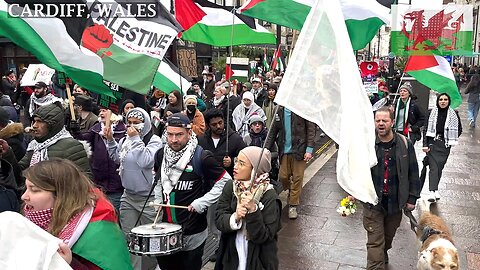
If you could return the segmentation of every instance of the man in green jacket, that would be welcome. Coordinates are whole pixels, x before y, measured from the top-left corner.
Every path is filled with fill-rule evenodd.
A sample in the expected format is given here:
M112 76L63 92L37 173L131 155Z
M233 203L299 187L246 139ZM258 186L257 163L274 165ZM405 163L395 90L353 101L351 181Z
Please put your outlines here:
M70 160L76 164L83 171L89 175L91 175L88 156L84 144L73 138L64 126L64 110L57 102L46 106L39 107L32 116L33 119L31 128L28 128L30 133L34 138L27 147L27 153L19 162L19 167L23 170L30 166L32 166L41 161L48 160L54 158L61 158Z

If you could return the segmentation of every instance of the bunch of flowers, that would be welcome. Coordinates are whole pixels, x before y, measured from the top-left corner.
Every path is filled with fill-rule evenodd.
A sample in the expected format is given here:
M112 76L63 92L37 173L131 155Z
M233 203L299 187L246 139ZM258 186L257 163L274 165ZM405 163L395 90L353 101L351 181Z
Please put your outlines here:
M348 216L355 213L357 208L356 204L355 203L355 199L351 196L347 196L340 201L340 205L337 209L337 211L340 215L344 216Z

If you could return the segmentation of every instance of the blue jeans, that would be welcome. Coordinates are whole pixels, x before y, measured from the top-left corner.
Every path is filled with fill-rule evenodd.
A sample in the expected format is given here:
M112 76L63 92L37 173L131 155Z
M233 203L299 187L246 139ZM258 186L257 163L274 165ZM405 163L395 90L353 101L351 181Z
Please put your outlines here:
M475 127L476 118L477 118L480 107L480 100L475 101L477 102L471 103L469 101L468 106L468 120L471 121L473 120L473 127Z

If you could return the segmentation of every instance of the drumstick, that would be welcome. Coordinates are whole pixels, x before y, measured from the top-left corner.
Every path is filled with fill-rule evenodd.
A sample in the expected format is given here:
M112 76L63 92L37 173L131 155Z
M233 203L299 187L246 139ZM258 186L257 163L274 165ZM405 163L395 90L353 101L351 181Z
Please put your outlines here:
M156 225L159 215L161 211L160 207L157 211L157 213L152 226L154 229L156 226Z
M153 202L149 202L151 203L148 205L153 206L168 207L173 208L188 209L188 207L186 206L175 205L159 204Z

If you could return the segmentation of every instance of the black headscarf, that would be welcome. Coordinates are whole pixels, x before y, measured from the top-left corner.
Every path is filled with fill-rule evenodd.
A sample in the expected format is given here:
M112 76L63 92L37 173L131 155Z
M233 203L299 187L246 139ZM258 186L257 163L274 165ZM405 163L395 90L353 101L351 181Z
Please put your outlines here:
M448 110L449 107L451 102L451 99L449 95L445 93L441 93L443 94L438 95L436 103L436 105L438 109L438 113L436 127L436 133L439 134L444 134L445 123L446 121ZM448 106L444 108L441 108L439 105L439 98L443 96L447 96L449 100L448 102Z

